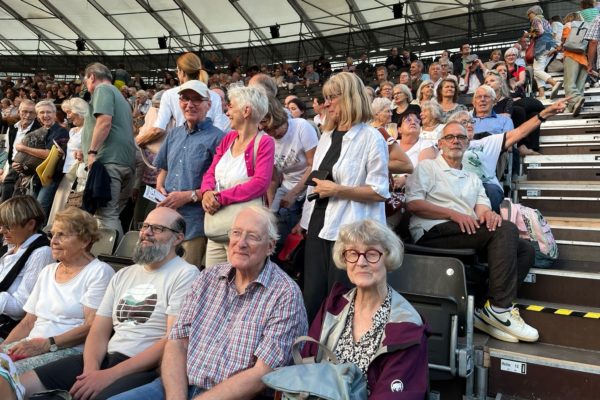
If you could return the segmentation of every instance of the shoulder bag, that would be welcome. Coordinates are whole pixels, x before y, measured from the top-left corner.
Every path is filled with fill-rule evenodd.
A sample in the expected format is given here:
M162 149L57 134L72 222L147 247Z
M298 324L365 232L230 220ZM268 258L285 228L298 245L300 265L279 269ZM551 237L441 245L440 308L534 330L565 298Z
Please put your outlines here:
M262 380L265 385L279 392L282 400L318 399L333 400L343 399L348 400L362 400L367 399L367 383L360 369L353 363L340 363L334 353L323 344L308 336L301 336L295 340L292 349L295 365L280 368L264 376ZM325 357L320 359L319 357L302 359L299 350L300 344L306 341L316 343L319 347L319 354Z
M261 197L242 202L228 205L220 209L214 214L205 213L204 224L205 236L215 242L222 243L226 243L229 241L228 232L231 228L234 218L242 209L251 205L263 205L262 197ZM253 166L255 169L259 143L264 133L260 131L255 138L253 150ZM250 176L246 181L251 180Z

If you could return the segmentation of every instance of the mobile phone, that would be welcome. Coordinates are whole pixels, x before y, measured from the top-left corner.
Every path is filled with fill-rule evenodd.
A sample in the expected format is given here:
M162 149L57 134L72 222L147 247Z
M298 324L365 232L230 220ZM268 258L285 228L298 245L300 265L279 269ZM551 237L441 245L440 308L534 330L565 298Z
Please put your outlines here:
M314 183L313 178L315 178L321 180L332 180L331 174L327 171L323 170L315 170L311 172L311 173L308 177L305 183L305 185L310 186L316 186L315 181Z

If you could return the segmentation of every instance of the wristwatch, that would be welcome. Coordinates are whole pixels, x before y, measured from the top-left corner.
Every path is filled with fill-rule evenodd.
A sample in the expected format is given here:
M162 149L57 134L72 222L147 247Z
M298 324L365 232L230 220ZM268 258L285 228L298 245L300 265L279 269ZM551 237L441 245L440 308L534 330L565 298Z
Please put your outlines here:
M58 346L57 346L54 338L52 337L50 337L48 338L50 345L49 351L52 352L56 352L58 350Z
M196 190L192 190L191 198L193 203L197 203L199 199L197 195Z
M98 153L98 151L96 150L90 150L86 153L89 155L94 154L92 155L97 155Z

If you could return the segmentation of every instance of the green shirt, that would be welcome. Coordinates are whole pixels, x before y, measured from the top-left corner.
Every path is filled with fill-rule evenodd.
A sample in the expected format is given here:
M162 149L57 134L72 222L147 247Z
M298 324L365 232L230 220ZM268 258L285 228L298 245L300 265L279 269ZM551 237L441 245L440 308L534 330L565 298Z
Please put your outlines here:
M87 163L87 153L90 148L93 133L96 123L96 117L99 115L108 115L112 116L112 123L108 136L102 145L98 150L97 160L104 164L115 164L129 166L132 170L135 169L135 147L133 133L133 124L132 113L130 105L117 88L107 83L99 85L94 89L89 107L89 115L85 118L85 122L82 135L82 148L85 160Z

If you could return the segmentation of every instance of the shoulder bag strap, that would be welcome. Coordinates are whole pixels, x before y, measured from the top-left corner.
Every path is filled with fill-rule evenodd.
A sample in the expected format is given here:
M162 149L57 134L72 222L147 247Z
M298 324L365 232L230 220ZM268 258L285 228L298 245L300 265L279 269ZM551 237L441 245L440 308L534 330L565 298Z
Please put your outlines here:
M264 132L263 131L259 131L256 136L254 141L253 154L253 167L254 171L256 167L256 161L259 145L263 135L264 135Z
M0 292L4 292L8 290L24 267L29 257L33 251L41 247L49 245L49 241L47 237L43 234L32 242L25 251L2 281L0 284Z
M299 336L294 342L292 348L292 352L294 364L298 365L303 364L314 362L318 363L321 362L329 362L335 364L339 364L339 361L334 353L326 346L313 338L309 336ZM300 344L305 342L310 342L318 345L319 349L323 356L319 358L317 354L314 360L309 360L305 361L300 354Z

